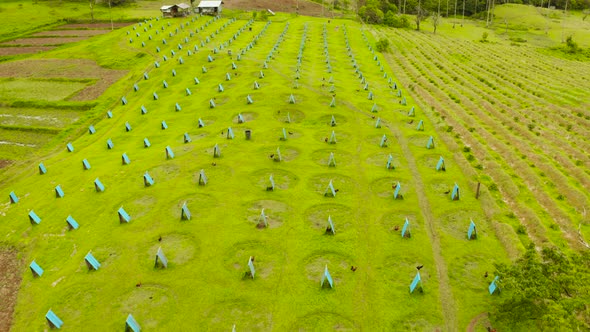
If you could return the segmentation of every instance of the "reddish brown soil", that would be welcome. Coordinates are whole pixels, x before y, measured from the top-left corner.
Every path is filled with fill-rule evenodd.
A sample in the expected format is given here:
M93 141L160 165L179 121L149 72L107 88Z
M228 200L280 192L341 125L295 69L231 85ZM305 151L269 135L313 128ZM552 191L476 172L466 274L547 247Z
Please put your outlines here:
M56 47L48 46L34 46L30 47L0 47L0 56L8 56L24 54L32 54L51 50L55 48Z
M72 36L94 36L104 34L112 31L111 30L101 29L97 29L95 30L52 30L42 31L32 35L33 36L57 36L61 37Z
M87 39L87 37L59 37L51 38L22 38L9 41L2 43L2 45L62 45L62 44L75 42Z
M83 23L79 24L68 24L60 26L58 27L61 29L111 29L111 24L109 23ZM134 24L132 23L113 23L113 26L115 29L127 26Z
M280 1L272 0L228 0L224 2L224 6L229 9L256 10L265 10L270 9L276 12L297 12L302 15L315 16L322 16L322 7L320 4L303 0L284 0ZM327 15L329 11L325 10L324 14Z
M21 274L19 270L19 263L16 251L12 249L0 248L0 327L0 331L9 331L11 324L14 309L21 280Z
M77 101L82 101L93 100L99 97L107 88L118 80L128 72L124 70L118 70L108 69L98 66L96 62L86 59L30 59L26 60L0 63L0 77L35 78L62 78L85 79L97 79L98 81L93 85L86 88L70 99Z
M0 159L0 168L4 168L7 167L12 164L12 161L10 160L6 160Z

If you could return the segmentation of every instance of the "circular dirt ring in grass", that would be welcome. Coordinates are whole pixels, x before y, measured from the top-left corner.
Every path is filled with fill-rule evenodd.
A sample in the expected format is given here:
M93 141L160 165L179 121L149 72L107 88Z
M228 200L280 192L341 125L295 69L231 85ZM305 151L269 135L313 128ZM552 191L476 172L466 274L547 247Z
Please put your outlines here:
M288 220L292 210L290 206L283 202L275 200L260 200L252 202L246 204L247 207L246 212L247 213L246 218L249 223L258 227L262 210L263 208L268 225L268 228L276 228L281 226L283 222ZM263 229L262 225L259 226Z
M209 126L213 124L217 121L217 117L216 116L206 115L207 116L202 116L200 117L203 122L204 122L205 126L206 127L200 128L198 128L198 120L199 118L198 116L194 118L194 128L197 128L200 130L204 130L205 129Z
M72 282L66 276L62 276L51 285L55 287L58 283L61 288L59 304L60 316L67 317L74 319L73 322L82 322L88 308L86 308L80 303L93 302L87 299L93 299L95 300L101 298L100 290L98 285L93 284L93 287L88 287L88 283ZM87 269L85 263L83 268ZM57 305L54 301L53 306Z
M333 221L336 234L347 230L352 226L353 220L353 209L343 204L329 203L327 204L320 204L312 206L305 211L306 220L310 223L311 227L319 231L324 230L328 227L328 216Z
M484 222L483 217L480 212L473 211L468 209L457 209L448 211L437 218L440 225L441 225L445 232L449 234L458 239L467 240L467 234L471 220L473 220L477 227L478 224ZM478 235L481 235L480 229L477 228Z
M185 170L185 172L190 172L192 175L192 182L196 188L200 188L198 190L208 191L207 187L214 187L218 183L222 183L230 178L234 174L234 169L222 164L221 158L215 158L211 157L210 161L206 161L202 164L192 165L193 168ZM200 170L204 170L206 176L208 181L206 185L202 186L199 185Z
M383 149L383 151L388 151L392 149L392 148L396 148L397 149L399 145L399 143L396 137L390 132L387 132L383 133L378 133L374 135L367 136L365 140L366 143L371 145L372 146L377 147ZM387 139L386 141L386 145L384 146L380 146L382 138L383 138L383 134L385 134Z
M258 118L258 113L254 112L242 112L239 114L241 114L243 118L245 123L251 122L257 118ZM232 122L235 124L240 124L238 121L238 114L236 114L232 116Z
M181 133L177 138L177 142L179 142L175 145L170 145L170 147L174 154L174 158L175 159L169 160L173 162L174 160L184 156L191 153L194 149L194 145L181 143L183 142L183 137ZM162 155L165 159L165 151L162 151Z
M163 163L149 170L150 175L154 180L156 186L159 181L167 180L165 181L171 180L177 177L180 173L180 168L178 165L171 163Z
M410 230L412 234L420 229L422 225L417 222L418 217L415 211L403 210L393 210L384 214L381 218L381 224L384 228L387 233L390 234L401 237L401 233L406 217L410 224ZM399 227L397 231L395 230L396 226Z
M335 312L325 311L315 311L298 318L296 322L291 326L290 330L293 331L355 331L361 329L352 319L344 315Z
M168 261L168 269L172 269L176 266L183 265L191 261L200 250L200 240L188 234L174 233L160 234L161 240L155 243L142 253L146 258L145 265L153 267L155 262L155 256L159 247L161 247Z
M351 144L354 140L354 136L350 135L349 133L342 130L336 127L329 127L315 132L313 136L314 141L318 142L318 144L325 144L326 146L335 147L344 144ZM336 143L333 144L329 141L332 135L332 132L334 132Z
M260 310L265 306L262 304L257 304L244 299L235 299L233 300L219 302L204 311L203 326L207 326L208 330L219 331L230 331L235 323L237 331L268 331L272 330L272 314L270 310Z
M188 134L191 140L192 141L188 143L184 143L184 133L180 135L179 134L176 141L178 145L183 144L181 149L186 151L188 152L193 151L194 146L190 143L193 142L198 141L208 136L208 134L201 131L198 131L198 129L194 129L191 131L187 131ZM190 149L187 147L191 147Z
M216 108L224 105L230 101L230 98L227 96L221 95L225 93L226 92L222 92L220 93L216 91L215 92L209 99L213 99L213 100L215 104ZM207 108L209 108L209 101L207 101Z
M393 195L395 190L395 186L399 182L401 185L401 191L402 195L408 191L405 184L410 182L408 180L402 177L397 177L393 176L391 177L383 177L372 181L370 185L371 191L375 193L378 196L384 198L389 198L393 200Z
M317 118L316 123L316 124L325 125L326 127L333 128L334 128L335 131L337 127L346 123L347 123L347 119L345 116L335 113L331 113L329 114L323 115ZM336 122L336 126L331 126L332 116L333 116Z
M287 123L288 115L292 123L298 123L302 121L305 117L305 113L293 107L287 107L275 112L274 111L273 117L277 120L282 123Z
M438 163L441 156L440 154L428 154L423 156L419 159L419 163L433 170L434 171L436 171L436 166ZM446 157L444 160L445 164L445 168L447 168L449 164L449 161ZM442 175L445 172L441 172Z
M278 277L273 271L275 268L280 269L284 262L284 252L266 242L258 241L244 241L233 244L225 253L224 260L224 267L238 278L250 279L244 274L250 269L247 264L250 257L254 257L254 265L256 270L255 279L266 279L274 275Z
M333 148L329 148L317 150L313 151L311 155L312 160L317 164L321 166L327 166L330 158L330 154L333 153L336 164L336 169L340 165L349 166L352 164L353 156L349 153L341 150L337 150L335 146Z
M121 206L127 212L130 217L132 222L148 214L153 208L157 204L158 200L155 196L145 195L138 198L131 200L125 200L118 204L113 207L113 219L116 220L117 216L117 211Z
M393 158L393 164L396 169L403 167L402 162L403 157L397 153L382 152L380 153L374 154L370 156L366 159L367 164L376 166L380 167L384 170L387 170L387 163L390 154ZM394 169L390 171L395 171Z
M276 137L276 141L282 141L283 139L283 129L285 129L287 140L300 138L302 136L301 132L296 131L287 127L289 125L287 124L284 125L286 126L274 128L272 132L274 137L275 136Z
M172 203L168 206L171 206L166 217L172 220L181 220L181 208L185 202L191 214L191 220L197 219L201 216L206 214L207 210L217 204L217 200L211 195L195 193L195 194L188 195L172 200Z
M277 152L277 148L279 148L281 157L281 162L274 162L278 165L283 162L288 162L293 160L298 157L300 153L298 149L288 146L280 146L278 141L276 146L267 146L260 149L258 151L262 158L269 160L269 162L273 162L276 156ZM259 158L261 157L256 157ZM262 159L257 159L260 160Z
M229 147L230 143L231 140L226 139L224 134L223 136L219 136L219 139L217 143L218 147L220 151L220 156L218 157L214 157L214 149L215 143L211 145L207 148L202 151L201 157L211 158L211 162L224 158L224 153L225 149ZM234 130L234 135L236 134ZM224 129L224 133L226 133L225 131Z
M350 272L351 266L355 265L353 259L347 254L331 251L324 250L322 251L318 251L308 256L302 261L308 286L310 287L319 289L321 281L326 265L333 279L335 288L347 284L347 275L353 272L351 270Z
M403 278L403 283L407 283L408 290L409 292L409 286L418 271L416 267L421 265L425 266L420 270L419 270L423 284L427 284L429 279L437 274L435 265L428 266L418 253L411 251L406 252L386 257L383 263L376 267L376 270L381 274L385 276L392 276L396 278Z
M115 262L119 256L118 251L114 249L114 247L104 245L106 246L98 246L91 248L91 252L94 257L99 261L101 265L101 269L109 268L109 266L113 264L115 265L121 262ZM78 271L84 271L84 273L93 273L94 271L89 270L83 258L80 262Z
M454 180L445 176L444 172L440 172L443 174L436 174L429 178L426 189L442 197L446 197L451 203L451 194L455 184ZM460 193L461 195L461 190Z
M308 181L308 186L314 191L323 196L327 189L330 181L331 180L335 190L337 190L336 197L340 195L352 195L354 190L355 185L354 181L351 177L335 173L326 173L322 174L318 174L310 177Z
M425 149L427 149L426 147L429 139L431 135L425 134L421 134L419 135L413 135L408 137L408 143L412 145L417 147L421 147ZM435 147L437 143L436 139L434 142Z
M263 170L258 170L252 173L249 178L254 185L262 191L266 191L266 188L270 186L270 182L269 178L272 174L275 184L275 190L284 190L295 187L295 185L299 182L299 178L293 173L285 170L277 169L261 169Z
M167 312L174 313L178 305L177 295L167 286L161 284L149 283L142 283L140 287L135 287L129 292L123 295L118 303L120 303L121 310L126 313L133 313L134 317L141 322L141 327L143 328L156 330L165 326L167 321L170 322L170 317L165 317L153 314L156 312Z

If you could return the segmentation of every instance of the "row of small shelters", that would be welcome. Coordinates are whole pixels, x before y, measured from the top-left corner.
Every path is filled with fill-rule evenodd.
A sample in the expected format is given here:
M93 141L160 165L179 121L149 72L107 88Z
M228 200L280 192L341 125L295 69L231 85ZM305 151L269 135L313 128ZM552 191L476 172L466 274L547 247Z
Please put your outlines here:
M167 5L160 7L163 17L183 17L188 16L191 12L191 6L185 3L179 3L181 4ZM219 0L204 0L200 2L195 11L200 14L209 15L213 15L215 16L221 14L223 1Z

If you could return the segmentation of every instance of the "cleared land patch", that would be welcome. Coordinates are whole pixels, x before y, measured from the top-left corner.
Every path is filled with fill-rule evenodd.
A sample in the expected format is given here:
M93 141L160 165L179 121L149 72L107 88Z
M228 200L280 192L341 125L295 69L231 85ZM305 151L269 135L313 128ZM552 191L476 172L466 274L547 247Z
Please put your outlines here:
M30 36L39 37L61 37L72 36L76 37L89 36L94 36L104 34L112 31L111 30L99 29L83 29L77 30L71 29L69 30L51 30L43 31L36 33Z
M69 81L64 82L60 81L56 81L29 79L5 79L0 81L0 94L4 98L8 99L29 100L36 100L55 101L64 100L75 93L80 91L86 87L88 83Z
M57 28L61 29L72 29L76 30L83 29L111 29L111 23L71 23L73 24L68 24L62 25ZM127 26L132 25L132 23L119 22L117 23L113 23L112 25L115 29Z
M21 38L5 42L0 45L25 45L46 46L51 46L60 45L68 43L76 42L87 39L87 37L42 37L38 38Z
M64 128L78 120L80 113L76 111L56 109L15 108L8 107L0 107L0 126L28 126L39 127Z
M21 280L21 275L19 267L19 262L16 251L10 248L0 247L0 299L2 303L0 306L0 331L10 331L14 307L16 303L17 295Z
M86 59L31 59L4 63L0 63L0 77L31 78L55 78L78 79L98 79L95 84L85 86L77 95L72 97L71 100L78 101L93 100L97 98L111 85L122 77L128 71L124 70L116 70L100 67L95 61Z
M322 11L322 5L314 2L308 1L286 0L282 1L266 0L234 0L226 2L225 7L229 9L256 10L261 10L266 11L268 8L274 11L289 12L294 13L296 12L302 15L315 16L321 15Z
M48 51L57 48L53 46L24 46L22 47L0 47L0 56L9 56L23 54L31 54Z

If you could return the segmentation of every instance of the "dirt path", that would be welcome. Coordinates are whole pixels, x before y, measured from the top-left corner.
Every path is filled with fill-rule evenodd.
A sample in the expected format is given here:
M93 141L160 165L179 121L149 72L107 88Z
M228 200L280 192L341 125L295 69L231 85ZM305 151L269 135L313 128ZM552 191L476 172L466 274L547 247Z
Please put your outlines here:
M454 300L450 287L450 284L447 270L447 266L442 255L440 241L435 228L435 219L431 212L432 209L426 195L425 187L421 175L418 171L417 165L406 138L397 130L391 126L387 126L392 136L396 138L403 152L403 155L411 171L418 200L419 205L426 225L426 230L430 239L439 280L439 289L441 300L441 304L446 326L445 330L449 331L453 331L457 330L456 311Z
M275 0L231 0L224 2L225 7L229 9L256 10L265 10L270 9L277 12L285 12L298 13L302 15L315 16L322 16L322 5L314 2L302 0L301 1L295 0L273 1ZM326 16L329 14L327 8L324 13Z
M484 319L488 320L487 319L487 315L489 314L485 313L485 312L478 315L471 320L466 330L468 332L475 332L478 322Z
M431 212L432 210L426 195L425 186L417 166L416 161L411 151L407 138L398 130L394 126L386 125L393 138L394 136L402 149L403 156L407 163L412 175L420 209L424 218L426 229L431 242L433 252L433 256L436 266L437 275L439 280L439 290L441 303L445 324L445 330L449 331L453 331L457 330L456 308L450 285L446 264L442 255L440 241L435 228L435 219Z
M0 332L9 331L11 324L14 309L21 280L21 274L19 270L19 263L17 257L17 252L13 249L0 247L0 302L3 305L0 305Z
M48 51L53 49L57 47L51 46L31 46L29 47L0 47L0 56L8 56L24 54L31 54Z

